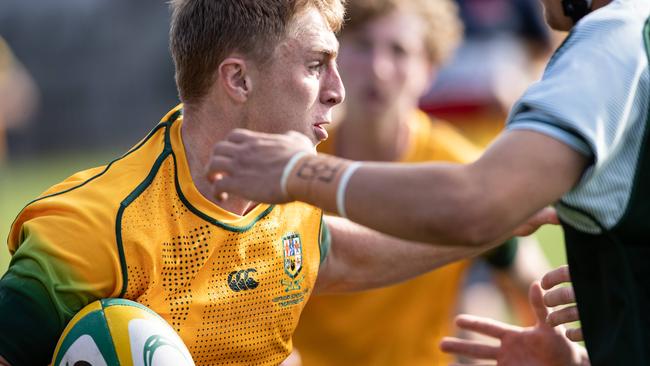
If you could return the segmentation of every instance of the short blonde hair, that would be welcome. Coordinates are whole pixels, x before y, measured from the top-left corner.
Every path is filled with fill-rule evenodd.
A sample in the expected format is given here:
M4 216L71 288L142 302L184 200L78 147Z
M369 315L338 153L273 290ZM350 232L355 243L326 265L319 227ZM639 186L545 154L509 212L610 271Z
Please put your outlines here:
M232 51L238 51L262 63L269 58L278 44L286 35L288 24L300 13L310 8L315 8L322 14L332 31L338 32L343 21L345 0L171 0L172 17L170 35L170 47L176 70L176 80L180 98L183 102L188 103L199 101L204 97L213 81L216 68Z
M343 33L353 30L375 19L388 14L393 11L399 9L410 11L421 18L425 26L424 40L428 58L435 64L440 65L448 59L462 40L464 28L460 18L458 6L451 0L351 0L349 3Z

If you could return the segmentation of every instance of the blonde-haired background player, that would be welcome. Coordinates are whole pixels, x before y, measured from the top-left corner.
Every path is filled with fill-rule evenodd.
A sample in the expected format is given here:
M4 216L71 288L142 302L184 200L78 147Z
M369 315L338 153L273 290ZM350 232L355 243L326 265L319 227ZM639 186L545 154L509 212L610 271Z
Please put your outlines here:
M446 61L462 37L462 26L456 5L450 0L355 0L348 5L346 23L339 38L341 45L338 63L346 90L346 100L336 112L339 119L329 131L329 138L318 146L319 151L354 160L403 162L444 161L467 163L474 161L480 154L480 150L465 138L450 124L430 117L418 109L419 98L429 87L441 65ZM452 333L451 321L457 305L457 300L469 262L463 260L402 284L356 294L326 295L312 298L302 314L294 339L305 366L328 365L447 365L453 359L439 350L438 345L443 336ZM517 249L513 239L500 251L501 266L510 267Z

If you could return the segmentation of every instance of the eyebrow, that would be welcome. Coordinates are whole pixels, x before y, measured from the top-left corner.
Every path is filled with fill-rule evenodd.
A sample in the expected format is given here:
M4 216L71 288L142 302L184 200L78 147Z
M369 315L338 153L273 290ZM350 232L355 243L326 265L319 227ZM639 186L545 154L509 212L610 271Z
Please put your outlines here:
M318 46L320 47L316 47L310 51L310 52L314 54L318 54L324 56L329 59L337 58L338 54L338 50L327 47L322 47Z

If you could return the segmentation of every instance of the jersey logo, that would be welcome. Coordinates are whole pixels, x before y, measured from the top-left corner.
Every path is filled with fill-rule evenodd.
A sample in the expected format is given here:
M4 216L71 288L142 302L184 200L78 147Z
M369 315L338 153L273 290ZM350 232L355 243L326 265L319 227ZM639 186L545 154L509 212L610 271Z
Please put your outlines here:
M285 288L285 292L288 292L301 289L301 284L304 280L304 276L299 276L303 266L303 255L302 244L300 236L298 233L290 233L282 236L283 258L284 271L290 279L281 279L281 283Z
M238 292L242 291L255 289L260 283L253 278L250 273L257 273L256 269L251 268L249 269L230 272L227 279L228 285L233 291Z
M286 235L282 238L284 258L284 270L290 278L295 279L302 269L302 243L299 234L295 233L291 233Z

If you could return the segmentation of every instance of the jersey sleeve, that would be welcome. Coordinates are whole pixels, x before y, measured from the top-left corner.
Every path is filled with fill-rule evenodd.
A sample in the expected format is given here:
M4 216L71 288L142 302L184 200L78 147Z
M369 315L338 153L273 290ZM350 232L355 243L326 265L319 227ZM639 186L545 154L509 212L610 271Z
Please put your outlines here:
M95 222L74 212L62 209L58 212L46 213L15 224L9 241L12 258L8 271L0 281L0 354L13 365L48 365L59 337L67 323L82 307L96 299L115 296L121 286L119 260L110 239L103 237Z
M507 130L525 129L543 133L564 143L593 160L594 168L598 169L620 146L622 136L629 132L630 124L620 122L633 120L630 116L644 111L637 110L635 100L647 59L639 32L628 29L630 25L617 19L603 18L595 14L582 20L551 59L542 80L531 86L513 108L507 123Z
M322 265L326 258L330 250L331 244L331 235L330 231L328 227L325 223L323 219L321 219L321 227L319 240L320 258L320 264Z

